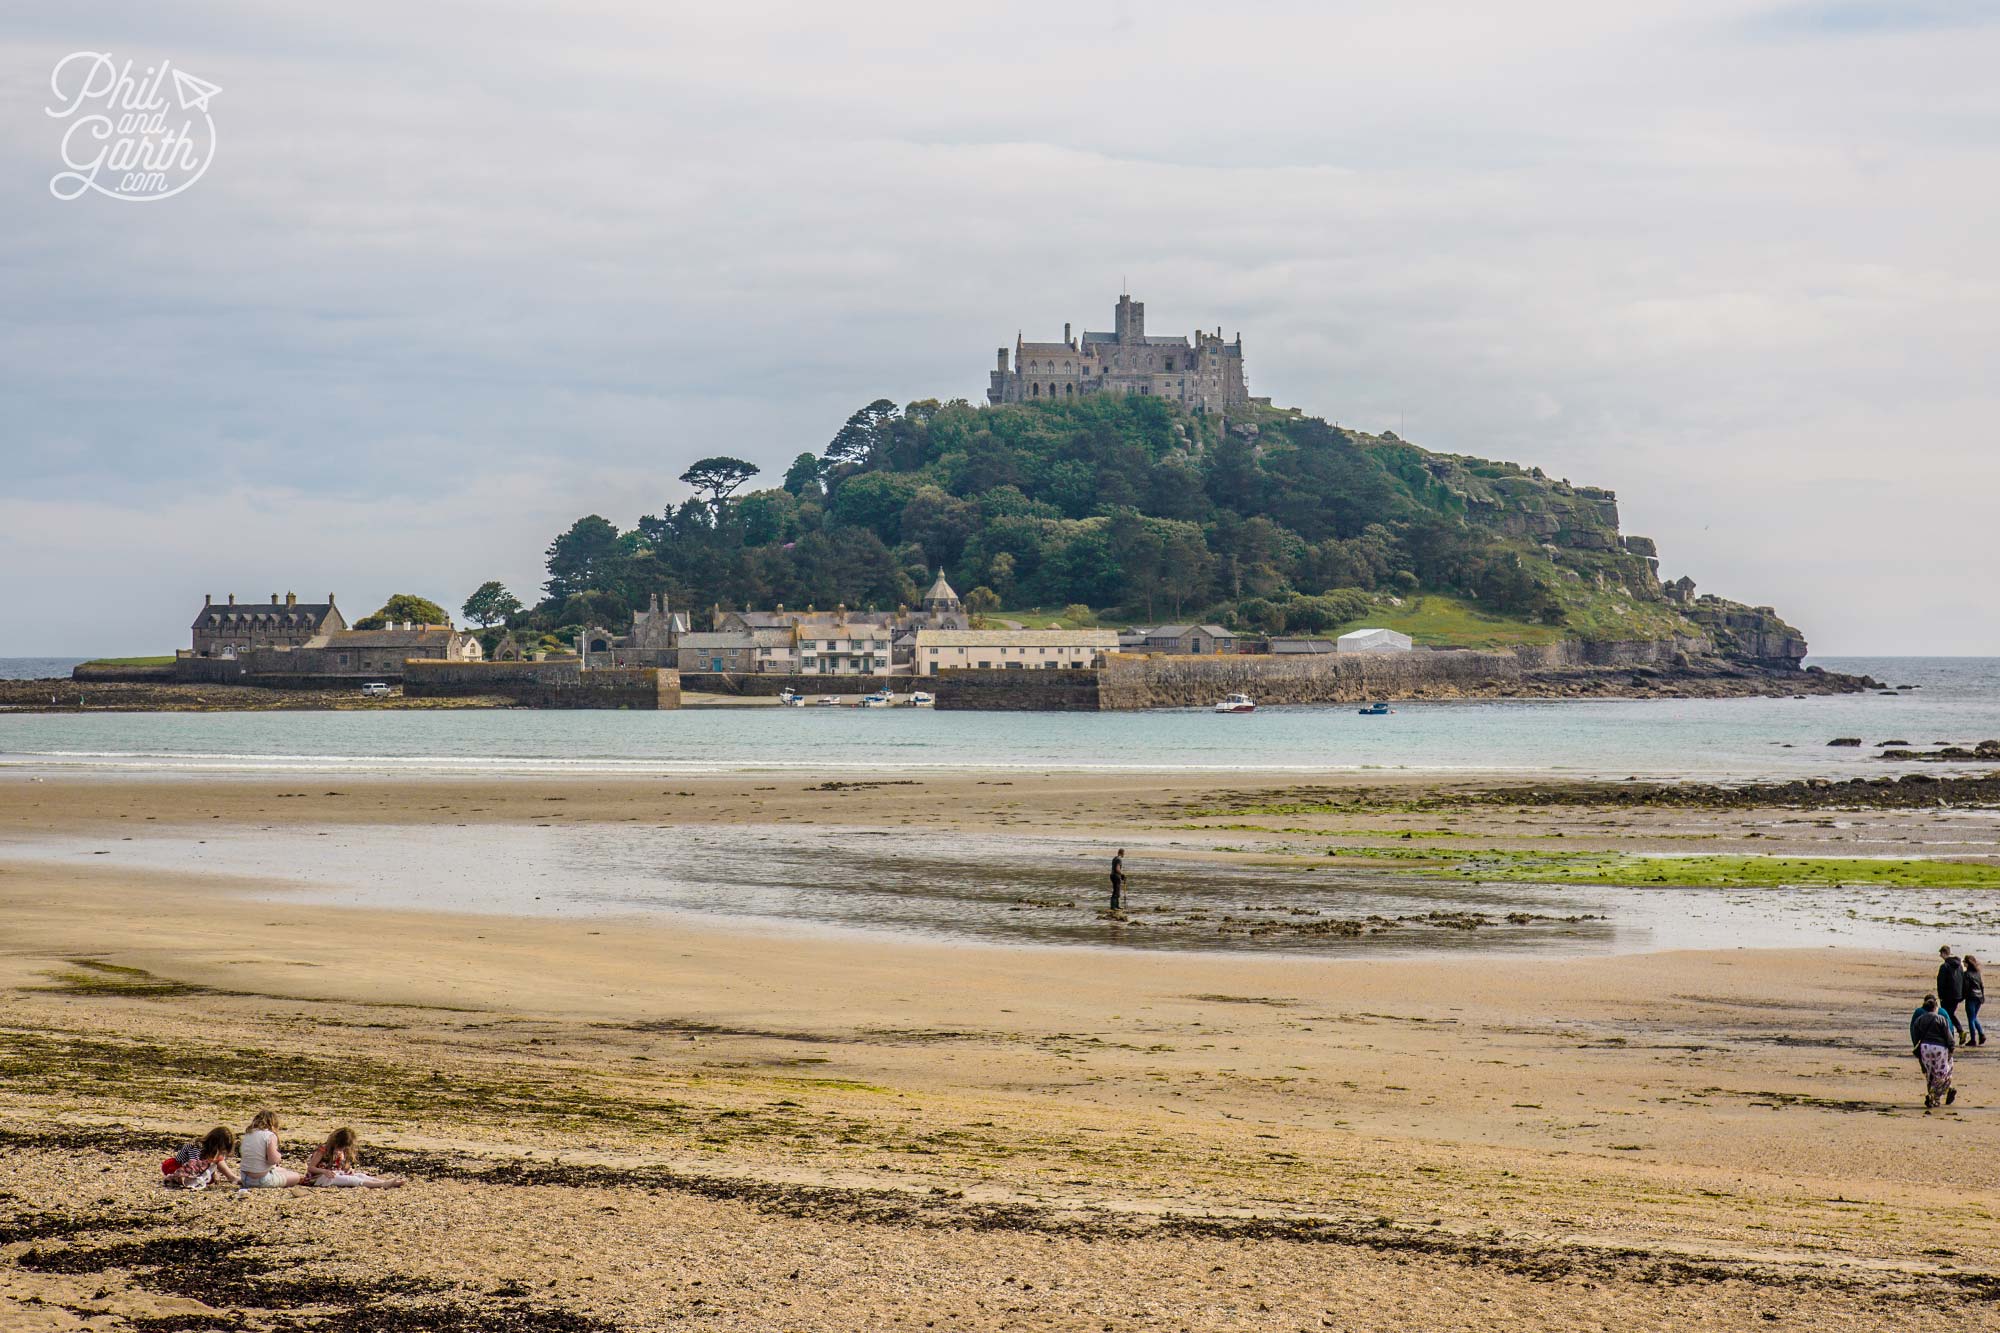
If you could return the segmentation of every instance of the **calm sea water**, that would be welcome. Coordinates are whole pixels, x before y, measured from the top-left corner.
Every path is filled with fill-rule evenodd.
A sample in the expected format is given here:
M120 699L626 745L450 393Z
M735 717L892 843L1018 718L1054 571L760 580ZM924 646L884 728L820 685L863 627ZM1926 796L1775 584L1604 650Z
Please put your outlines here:
M0 657L0 679L10 680L68 678L72 669L87 659L66 657L22 657L10 658Z
M1888 695L1712 700L1473 701L1401 704L1391 717L1359 717L1351 706L1296 706L1231 717L1194 709L1095 714L959 713L901 709L693 709L670 713L509 711L0 715L0 770L85 769L104 773L433 772L500 774L972 769L1076 770L1109 769L1480 772L1537 771L1575 775L1744 778L1889 772L1871 749L1879 741L1964 742L2000 736L2000 659L1825 659L1822 665L1921 688ZM1830 738L1861 737L1862 749L1828 749Z

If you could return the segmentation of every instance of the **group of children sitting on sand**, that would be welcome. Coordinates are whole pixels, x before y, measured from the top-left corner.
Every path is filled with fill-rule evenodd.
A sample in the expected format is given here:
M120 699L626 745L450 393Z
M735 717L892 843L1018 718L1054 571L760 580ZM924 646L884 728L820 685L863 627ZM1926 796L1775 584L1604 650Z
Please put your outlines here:
M276 1133L281 1126L276 1113L265 1109L256 1115L239 1143L228 1128L217 1126L198 1142L190 1142L161 1163L165 1186L187 1190L202 1190L218 1179L246 1188L309 1186L365 1188L397 1188L407 1183L403 1177L375 1175L360 1169L355 1132L345 1127L334 1130L307 1158L303 1172L286 1166ZM227 1158L239 1153L238 1167L232 1168Z

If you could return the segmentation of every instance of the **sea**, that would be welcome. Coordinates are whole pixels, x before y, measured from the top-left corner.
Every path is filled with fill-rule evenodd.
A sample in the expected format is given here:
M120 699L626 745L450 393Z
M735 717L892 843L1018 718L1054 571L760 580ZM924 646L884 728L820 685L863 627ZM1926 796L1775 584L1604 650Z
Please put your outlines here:
M219 777L294 772L523 776L821 771L906 773L926 770L1505 773L1614 778L1748 780L1887 773L1896 769L1875 756L1885 741L1923 746L2000 738L2000 658L1816 658L1814 664L1911 688L1860 695L1670 700L1482 700L1397 703L1391 716L1360 716L1353 706L1279 706L1240 716L1189 708L1121 713L1004 713L836 708L693 708L670 712L501 710L212 713L0 714L0 772L27 770ZM63 675L73 659L0 659L0 676ZM1831 747L1836 738L1859 739L1860 747Z
M293 775L352 781L431 774L533 781L553 775L793 774L892 774L910 782L908 810L886 827L613 823L567 827L316 824L311 857L299 857L296 828L148 825L115 838L96 833L0 837L0 859L199 875L269 899L565 918L703 919L741 929L873 937L885 933L967 944L1214 952L1275 958L1426 956L1440 951L1561 956L1697 948L1849 946L1906 950L1921 961L1941 937L1972 944L2000 937L2000 906L1987 889L1614 887L1443 881L1372 871L1191 859L1219 834L1169 830L1124 833L1135 911L1115 925L1097 916L1107 847L1091 829L932 833L924 826L926 772L1145 771L1347 773L1464 775L1481 773L1727 781L1892 774L1899 768L1874 756L1881 742L1970 742L2000 736L2000 658L1827 658L1820 665L1910 688L1861 695L1698 700L1534 700L1401 703L1390 716L1361 717L1352 706L1271 707L1246 716L1187 710L1097 714L965 713L910 710L711 708L662 713L509 710L0 715L0 786L59 776L227 781ZM1855 828L1846 855L2000 857L2000 813L1941 809L1916 842ZM0 660L0 675L60 675L70 659ZM1315 931L1314 921L1367 920L1355 937Z

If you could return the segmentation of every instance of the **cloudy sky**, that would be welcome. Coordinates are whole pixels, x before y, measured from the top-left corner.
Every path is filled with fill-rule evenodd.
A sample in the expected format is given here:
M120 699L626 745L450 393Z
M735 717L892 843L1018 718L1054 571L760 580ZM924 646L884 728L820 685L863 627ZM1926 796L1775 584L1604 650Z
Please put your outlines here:
M1665 573L1786 613L1822 652L1998 653L2000 326L2000 4L1884 0L1660 4L1036 4L340 3L72 3L10 6L0 18L0 177L6 245L0 253L0 655L162 652L181 645L201 594L337 593L357 611L409 590L454 606L487 577L531 594L550 535L586 511L626 524L681 497L675 477L694 456L728 451L777 470L870 398L980 397L996 345L1108 321L1123 282L1159 331L1242 330L1253 393L1439 449L1511 459L1618 490L1627 530L1658 539ZM55 62L76 49L174 64L217 85L215 162L188 192L148 204L51 196L61 126L46 114Z

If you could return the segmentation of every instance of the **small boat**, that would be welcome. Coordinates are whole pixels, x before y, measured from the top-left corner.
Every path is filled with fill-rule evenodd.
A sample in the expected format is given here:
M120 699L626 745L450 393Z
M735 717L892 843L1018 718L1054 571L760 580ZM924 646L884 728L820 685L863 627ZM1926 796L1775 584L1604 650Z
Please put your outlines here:
M1358 715L1369 716L1377 716L1390 715L1395 711L1385 703L1377 702L1368 705L1357 710Z
M933 694L922 690L913 692L907 701L905 706L914 707L932 707L935 703L935 698Z
M883 708L890 707L893 701L892 696L888 690L884 689L862 697L856 706L864 708Z
M839 702L835 697L822 695L817 697L814 701L814 705L820 707L828 707L837 706Z
M780 705L788 707L803 707L807 704L804 696L788 688L782 691L778 697Z
M1256 711L1256 704L1247 694L1233 693L1226 696L1213 707L1216 713L1248 713Z

